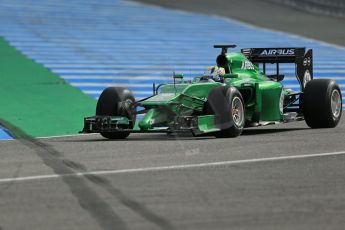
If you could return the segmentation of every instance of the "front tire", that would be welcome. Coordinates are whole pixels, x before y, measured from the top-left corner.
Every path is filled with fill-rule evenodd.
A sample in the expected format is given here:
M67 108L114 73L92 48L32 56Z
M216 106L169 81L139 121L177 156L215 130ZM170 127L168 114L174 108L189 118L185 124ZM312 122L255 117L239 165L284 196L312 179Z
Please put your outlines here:
M332 128L337 126L341 117L342 111L342 98L340 89L338 85L335 80L327 79L315 79L308 82L305 89L303 97L303 111L305 120L308 126L312 128Z
M214 134L218 138L226 138L235 137L239 136L242 132L244 127L245 121L245 111L244 102L241 94L236 88L232 87L220 87L212 90L209 95L207 101L205 105L205 110L206 114L215 114L215 124L222 130Z
M134 103L135 99L132 93L129 89L122 87L108 87L103 91L98 100L96 110L96 115L111 116L124 116L131 120L129 127L125 127L131 129L134 127L136 117L134 111L129 106ZM124 139L129 136L130 132L101 132L100 134L104 137L110 139ZM119 102L126 102L124 107L119 108Z

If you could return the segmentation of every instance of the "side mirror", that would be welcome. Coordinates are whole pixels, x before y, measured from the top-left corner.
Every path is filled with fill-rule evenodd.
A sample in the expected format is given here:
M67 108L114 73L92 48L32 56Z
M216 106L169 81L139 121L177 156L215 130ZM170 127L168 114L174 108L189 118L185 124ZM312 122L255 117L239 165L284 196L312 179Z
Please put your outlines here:
M173 77L175 79L181 79L181 81L184 77L184 75L182 74L175 74L174 72Z

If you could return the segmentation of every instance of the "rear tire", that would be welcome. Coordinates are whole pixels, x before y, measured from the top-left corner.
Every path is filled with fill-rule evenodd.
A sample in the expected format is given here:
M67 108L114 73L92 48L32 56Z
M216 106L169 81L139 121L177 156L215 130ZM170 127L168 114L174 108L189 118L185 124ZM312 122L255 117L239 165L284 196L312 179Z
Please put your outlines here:
M239 136L242 132L244 127L245 121L245 111L244 102L241 94L236 88L232 87L218 87L211 91L205 104L205 114L215 114L215 125L222 130L214 134L218 138L224 138L235 137Z
M337 126L341 117L342 111L342 98L340 89L338 85L335 80L327 79L315 79L308 82L305 89L303 97L303 111L305 120L308 126L312 128L332 128Z
M129 109L128 105L135 102L135 99L132 93L129 89L122 87L108 87L103 91L98 100L96 110L96 115L115 116L124 116L131 120L130 125L126 128L132 129L134 126L136 117L133 109ZM128 137L131 132L101 132L100 134L104 137L110 139L124 139ZM118 104L125 101L129 102L128 103L126 108L119 108Z

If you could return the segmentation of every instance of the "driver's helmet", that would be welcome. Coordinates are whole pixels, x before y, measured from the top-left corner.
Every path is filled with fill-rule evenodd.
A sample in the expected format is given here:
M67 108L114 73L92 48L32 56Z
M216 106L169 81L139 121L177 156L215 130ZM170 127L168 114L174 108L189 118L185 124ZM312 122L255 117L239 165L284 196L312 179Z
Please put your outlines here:
M205 77L206 77L210 78L216 81L218 81L222 79L222 77L225 73L225 69L221 67L213 66L209 67L208 66L206 70L203 75Z

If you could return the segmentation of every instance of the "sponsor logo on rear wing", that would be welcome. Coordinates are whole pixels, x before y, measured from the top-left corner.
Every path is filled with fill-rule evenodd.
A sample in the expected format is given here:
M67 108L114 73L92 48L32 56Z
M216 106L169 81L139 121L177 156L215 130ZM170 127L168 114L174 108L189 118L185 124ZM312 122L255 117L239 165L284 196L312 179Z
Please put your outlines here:
M266 64L276 64L277 74L275 75L280 75L279 68L279 63L294 63L296 66L296 76L301 86L301 90L303 91L307 82L313 79L313 57L311 49L307 50L303 47L289 47L283 48L250 48L242 49L241 52L253 63L258 65L258 64L262 63L263 72L266 74Z
M241 52L246 55L249 59L262 58L260 59L271 58L283 58L285 57L292 60L293 61L294 56L295 57L299 55L297 54L301 54L303 55L305 51L305 48L245 48L247 49L242 49Z
M265 49L258 51L261 53L258 55L263 56L276 56L280 55L285 56L294 56L295 54L295 49L293 48L287 49L284 48L280 49Z

